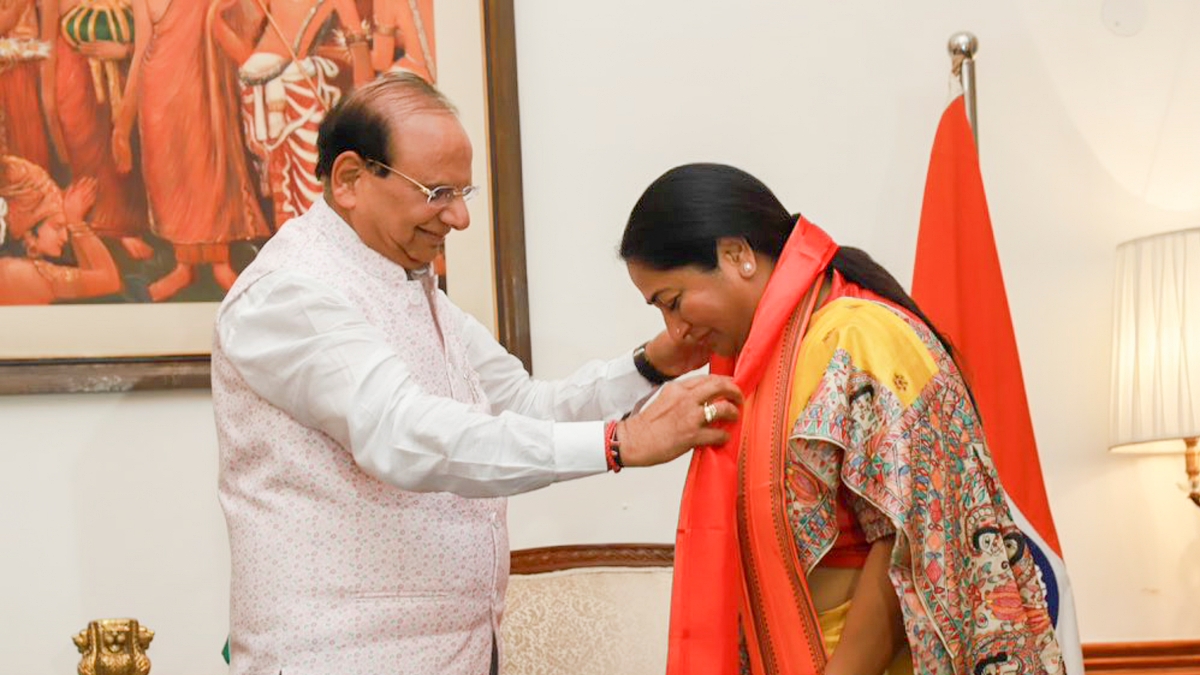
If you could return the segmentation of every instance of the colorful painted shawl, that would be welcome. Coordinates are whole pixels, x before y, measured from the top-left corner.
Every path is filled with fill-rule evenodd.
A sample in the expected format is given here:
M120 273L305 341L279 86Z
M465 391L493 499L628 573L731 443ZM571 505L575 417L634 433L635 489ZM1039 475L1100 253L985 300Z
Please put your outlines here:
M1045 590L1021 532L1013 522L971 398L950 356L922 322L887 304L860 299L843 299L826 304L814 317L800 345L792 372L787 420L793 420L787 445L789 476L783 483L788 519L796 538L796 558L790 562L804 572L814 567L836 538L835 501L839 483L869 506L864 513L885 517L897 534L890 573L899 594L916 674L1016 672L1028 674L1062 672L1062 661L1046 605ZM877 528L867 520L864 530Z
M805 576L832 545L837 534L835 502L839 484L856 496L865 531L897 533L891 575L897 586L917 673L945 675L1009 671L1028 673L1060 672L1061 659L1046 609L1043 586L1008 511L969 396L952 360L924 325L836 275L826 304L813 315L811 290L836 248L823 232L801 220L780 259L763 301L785 294L793 298L790 308L768 306L775 318L772 342L757 357L759 373L747 392L737 447L697 452L685 491L678 543L668 673L737 673L737 614L753 674L822 673L826 659ZM730 508L736 521L736 536L695 517L700 503ZM814 273L796 274L797 265L786 266L790 249L810 262L827 259ZM722 483L703 456L733 464L733 482ZM745 378L745 350L733 370L740 385ZM747 347L751 345L765 308L761 302ZM701 586L695 570L706 565L710 575ZM698 635L717 639L701 646ZM732 562L722 562L732 546Z

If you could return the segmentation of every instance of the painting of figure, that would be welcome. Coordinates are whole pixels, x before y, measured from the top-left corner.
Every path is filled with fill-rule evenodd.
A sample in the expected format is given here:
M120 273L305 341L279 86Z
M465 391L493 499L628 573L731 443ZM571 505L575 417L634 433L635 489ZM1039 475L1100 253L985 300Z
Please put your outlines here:
M317 130L325 115L346 93L385 72L406 69L436 82L433 0L0 0L0 162L11 169L0 173L0 271L0 305L218 302L263 244L291 218L303 213L322 193L314 172ZM38 223L29 221L30 185L44 191ZM68 277L89 282L80 286L62 283ZM20 195L20 206L4 195Z

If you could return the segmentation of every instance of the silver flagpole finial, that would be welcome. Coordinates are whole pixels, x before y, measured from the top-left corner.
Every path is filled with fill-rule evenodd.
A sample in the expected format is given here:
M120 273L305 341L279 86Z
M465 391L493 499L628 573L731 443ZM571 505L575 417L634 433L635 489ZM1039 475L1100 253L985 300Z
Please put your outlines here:
M958 56L960 54L966 58L973 58L978 49L978 40L975 35L969 32L964 31L955 34L950 37L947 48L951 56Z
M978 40L975 35L969 32L963 31L951 36L948 43L948 49L953 64L952 71L959 79L962 86L964 99L966 107L966 114L972 130L976 146L978 148L978 122L976 108L976 89L974 56L978 49Z

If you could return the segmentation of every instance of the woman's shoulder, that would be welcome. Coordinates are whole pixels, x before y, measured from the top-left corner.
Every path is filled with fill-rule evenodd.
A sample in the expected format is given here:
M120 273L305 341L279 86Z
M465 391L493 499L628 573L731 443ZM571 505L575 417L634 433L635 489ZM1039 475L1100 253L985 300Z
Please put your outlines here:
M847 351L857 362L877 359L912 358L933 367L938 359L931 353L929 341L933 336L926 326L903 311L886 303L863 298L841 297L829 302L813 315L805 340L817 340Z
M849 368L869 374L874 380L892 389L903 400L915 396L940 370L939 360L919 330L924 325L915 325L903 312L884 303L862 298L843 297L832 300L814 314L801 346L802 362L821 354L844 361Z

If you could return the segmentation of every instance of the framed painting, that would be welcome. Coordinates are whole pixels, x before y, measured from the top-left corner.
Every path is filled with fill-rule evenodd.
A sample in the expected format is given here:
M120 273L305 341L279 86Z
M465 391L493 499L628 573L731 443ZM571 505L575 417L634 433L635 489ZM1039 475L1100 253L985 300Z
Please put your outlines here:
M0 3L0 327L0 394L103 392L209 386L209 352L215 311L225 291L277 228L321 196L313 175L316 127L332 105L356 85L389 70L411 70L432 81L455 102L475 148L475 174L484 196L469 203L475 226L449 239L440 270L451 298L495 329L499 341L530 366L513 0L286 0L8 0Z

